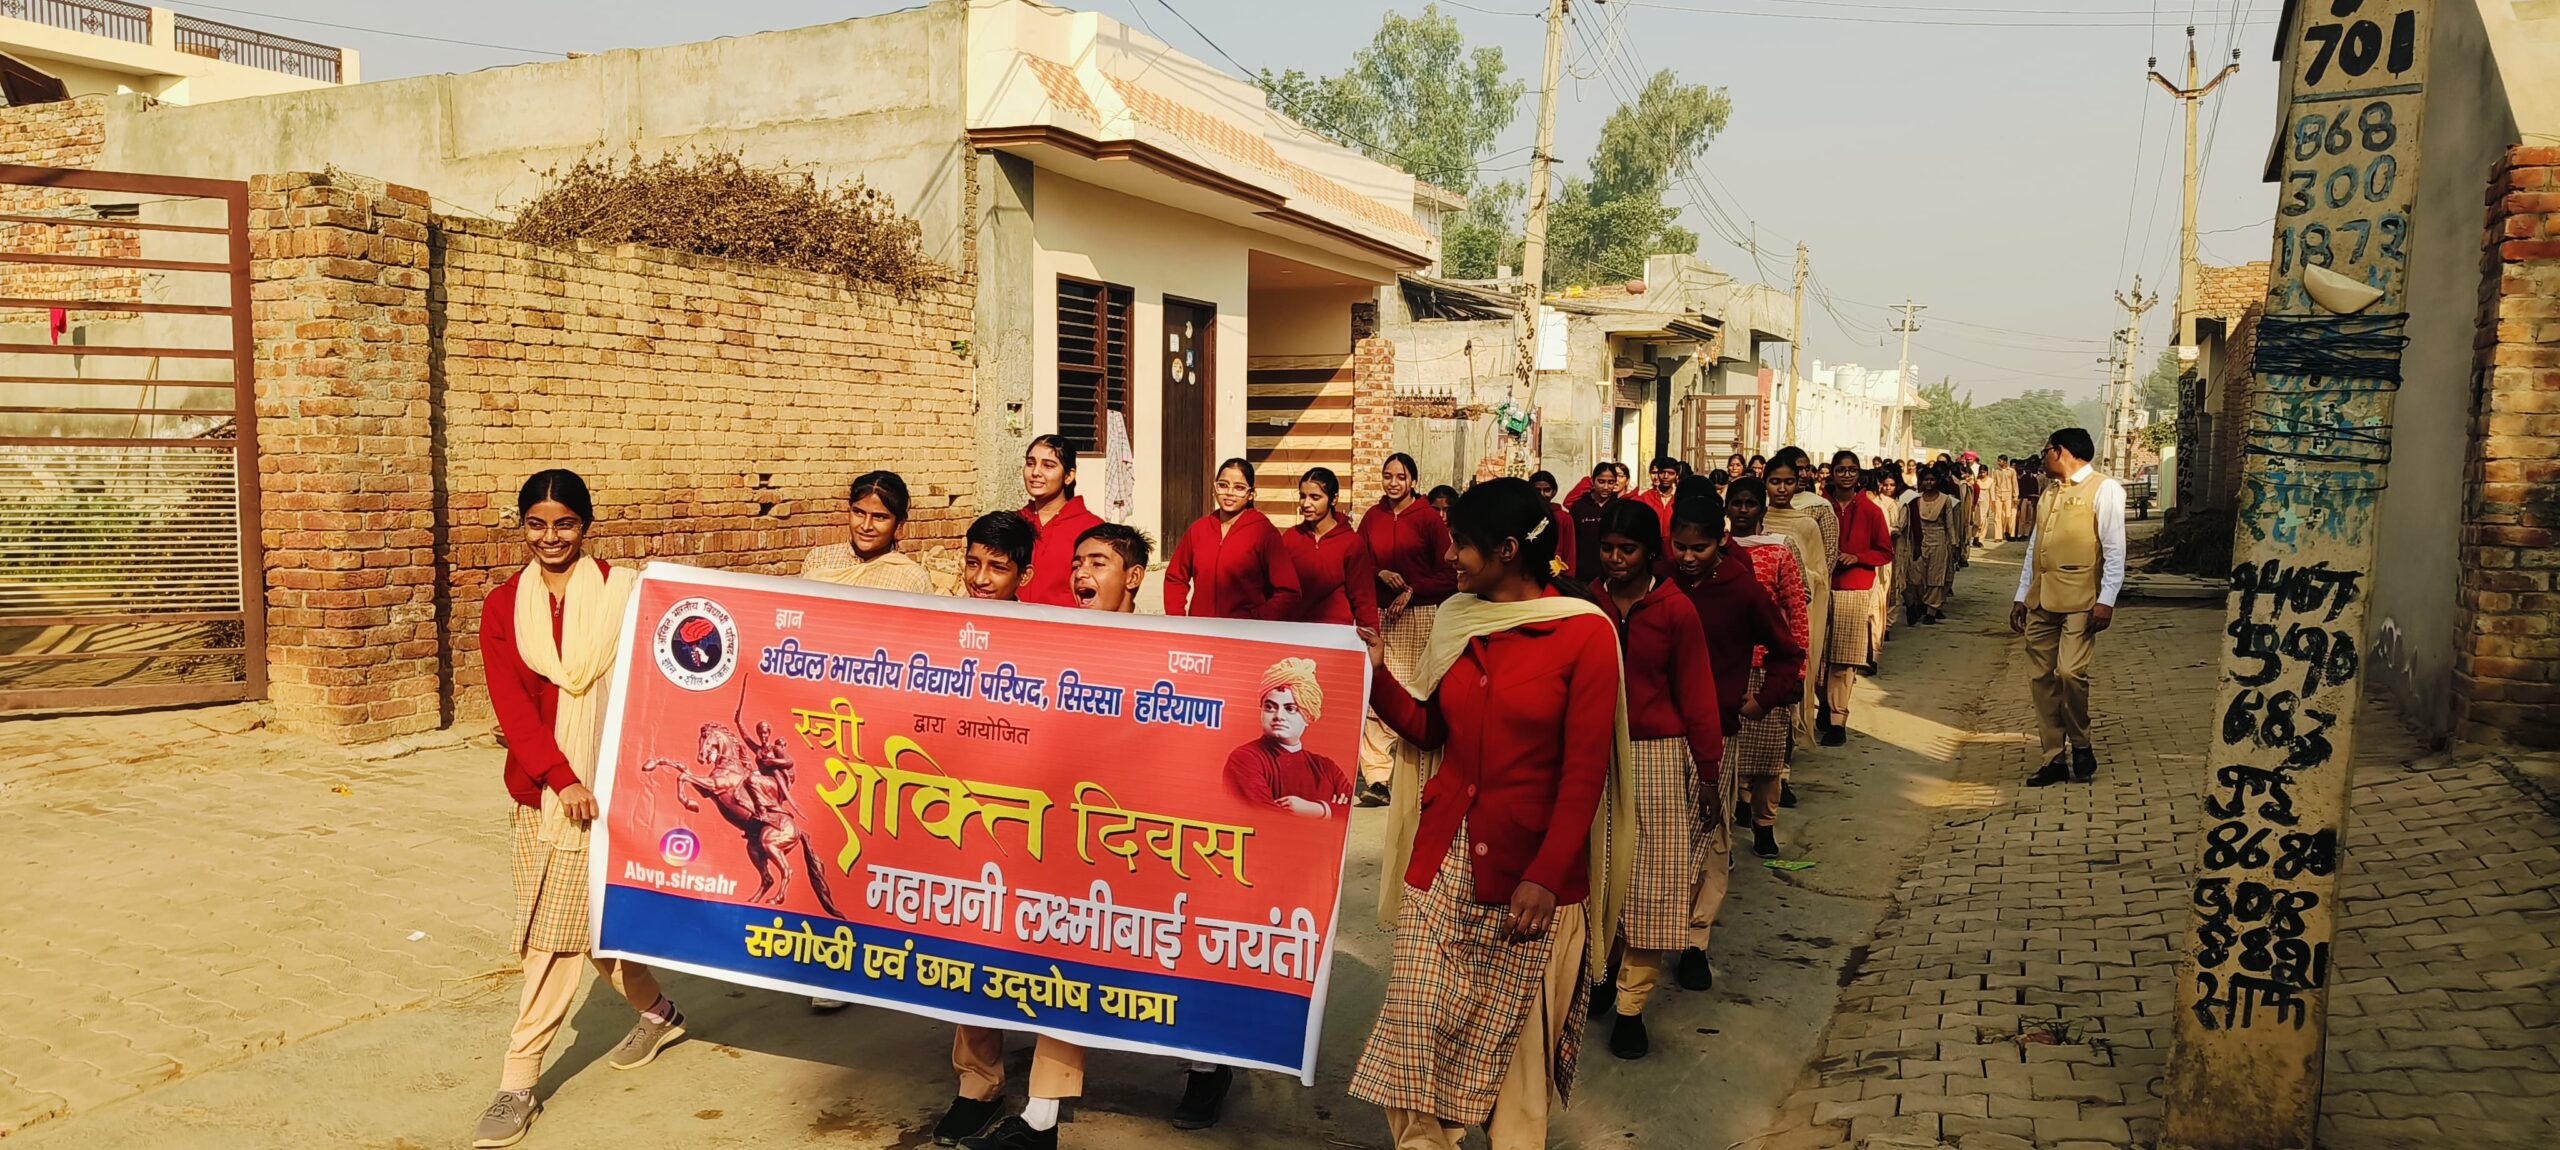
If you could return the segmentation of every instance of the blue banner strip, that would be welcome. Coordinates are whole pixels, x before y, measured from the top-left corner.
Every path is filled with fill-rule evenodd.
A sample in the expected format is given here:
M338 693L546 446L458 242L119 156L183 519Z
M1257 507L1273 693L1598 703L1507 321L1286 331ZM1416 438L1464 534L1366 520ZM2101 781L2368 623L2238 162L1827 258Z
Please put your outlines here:
M1047 1030L1072 1039L1081 1036L1183 1050L1207 1061L1256 1063L1303 1074L1310 997L1239 985L1054 959L907 930L852 924L818 915L783 913L784 930L796 934L803 923L820 937L832 937L837 925L850 925L856 942L849 971L783 957L755 957L744 944L748 926L771 927L778 913L773 909L714 902L608 883L605 893L598 949L786 982L890 1007L912 1006L947 1015L961 1014L992 1028ZM1063 978L1092 984L1086 1010L1031 1005L1029 1015L1011 998L988 998L986 967L1048 975L1053 964ZM1104 987L1176 996L1172 1025L1116 1017L1103 1011ZM927 955L975 965L970 992L918 984L916 958ZM868 976L860 950L864 944L907 950L903 978Z

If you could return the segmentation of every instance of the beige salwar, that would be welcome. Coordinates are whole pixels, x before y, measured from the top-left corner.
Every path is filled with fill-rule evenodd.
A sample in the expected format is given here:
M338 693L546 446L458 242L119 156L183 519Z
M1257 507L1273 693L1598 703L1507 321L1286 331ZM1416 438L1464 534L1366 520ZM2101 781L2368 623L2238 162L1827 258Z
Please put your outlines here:
M1413 606L1394 621L1383 625L1381 635L1386 666L1399 682L1411 682L1430 635L1436 611L1434 606ZM1398 737L1373 711L1365 716L1360 769L1362 782L1385 785L1390 779Z
M661 1001L661 989L649 967L625 960L595 957L585 952L530 950L522 955L524 986L517 1020L511 1030L499 1090L508 1091L528 1090L538 1083L546 1053L569 1014L580 983L581 960L592 963L602 979L612 985L636 1011L649 1011Z
M640 1012L657 1006L662 990L647 966L623 960L591 957L588 921L587 850L562 850L538 840L541 817L532 807L515 806L511 822L511 871L516 895L514 948L521 960L525 983L503 1066L500 1090L528 1090L537 1083L547 1051L570 1011L580 982L581 960L586 960Z
M1005 1031L995 1028L961 1025L956 1028L951 1059L959 1080L959 1092L962 1097L983 1101L999 1098L1007 1077L1003 1064ZM1042 1034L1036 1041L1028 1086L1031 1098L1062 1099L1080 1097L1083 1091L1085 1050L1080 1046Z

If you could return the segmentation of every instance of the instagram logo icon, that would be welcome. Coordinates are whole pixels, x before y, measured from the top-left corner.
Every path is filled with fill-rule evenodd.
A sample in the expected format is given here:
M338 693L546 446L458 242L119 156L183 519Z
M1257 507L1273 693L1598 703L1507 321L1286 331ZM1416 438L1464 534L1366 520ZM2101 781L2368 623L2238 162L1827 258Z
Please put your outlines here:
M678 827L667 832L661 839L660 850L663 858L669 865L681 868L695 860L699 851L699 840L689 829Z

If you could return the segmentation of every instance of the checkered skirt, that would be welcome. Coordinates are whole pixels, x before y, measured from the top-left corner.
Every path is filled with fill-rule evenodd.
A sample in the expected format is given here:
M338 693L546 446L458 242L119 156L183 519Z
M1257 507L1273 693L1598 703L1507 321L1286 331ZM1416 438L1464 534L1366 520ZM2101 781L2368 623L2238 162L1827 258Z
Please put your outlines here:
M1774 708L1759 719L1742 718L1739 731L1726 739L1722 770L1725 775L1743 779L1775 777L1786 778L1790 735L1793 727L1795 706ZM1766 670L1755 668L1751 674L1749 692L1756 696L1766 680Z
M588 855L585 849L563 852L539 841L540 811L517 804L511 818L511 872L515 896L514 941L518 956L534 951L576 953L592 949L589 921Z
M1468 838L1463 827L1445 855L1429 891L1406 887L1394 931L1394 946L1385 1000L1349 1083L1349 1094L1385 1108L1430 1113L1451 1124L1487 1123L1515 1054L1552 1058L1552 1084L1559 1097L1569 1099L1588 1000L1587 972L1577 972L1573 1000L1552 1051L1519 1051L1519 1043L1545 1037L1524 1034L1532 1004L1543 994L1557 936L1553 930L1538 940L1515 944L1504 937L1508 905L1476 903Z
M1874 589L1834 589L1831 593L1830 633L1827 641L1826 660L1830 664L1864 667L1872 664L1876 644L1875 627Z
M1698 809L1699 785L1695 763L1685 738L1660 738L1633 741L1634 802L1637 819L1637 844L1621 926L1624 945L1638 950L1676 950L1686 945L1694 882L1705 857L1706 841Z
M1413 606L1391 623L1384 625L1380 634L1386 668L1400 683L1409 684L1414 680L1416 668L1429 639L1436 610L1436 606ZM1399 739L1372 710L1365 715L1361 764L1365 775L1378 778L1390 764Z

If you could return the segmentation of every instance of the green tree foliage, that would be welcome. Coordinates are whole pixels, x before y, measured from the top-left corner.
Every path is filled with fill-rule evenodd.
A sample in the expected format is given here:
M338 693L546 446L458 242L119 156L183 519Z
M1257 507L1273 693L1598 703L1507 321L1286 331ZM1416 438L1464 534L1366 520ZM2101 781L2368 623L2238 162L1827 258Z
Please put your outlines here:
M1351 68L1333 76L1313 77L1294 69L1275 74L1265 68L1258 80L1277 108L1316 131L1379 162L1397 166L1420 179L1463 194L1474 193L1478 164L1515 117L1527 84L1509 76L1500 48L1468 48L1456 21L1433 4L1414 17L1388 11L1370 45L1356 52Z
M2034 457L2053 430L2068 426L2087 426L2059 390L2042 389L1976 406L1969 391L1958 392L1950 380L1921 386L1920 395L1930 406L1914 416L1915 439L1930 449L1958 453L1970 449L1986 460L2003 454L2013 459Z
M2166 416L2174 416L2179 406L2179 381L2181 366L2174 348L2163 350L2148 374L2142 380L2140 398L2141 405L2157 419Z
M1492 279L1502 266L1520 266L1522 239L1514 226L1525 192L1517 181L1506 181L1479 186L1470 194L1467 209L1443 223L1443 266L1449 276L1460 279Z
M1589 164L1590 176L1565 181L1549 219L1547 285L1606 283L1641 276L1648 255L1695 253L1699 237L1676 223L1678 209L1665 202L1673 181L1689 174L1730 118L1731 102L1724 89L1681 83L1669 70L1656 72L1634 102L1620 107L1606 120Z

